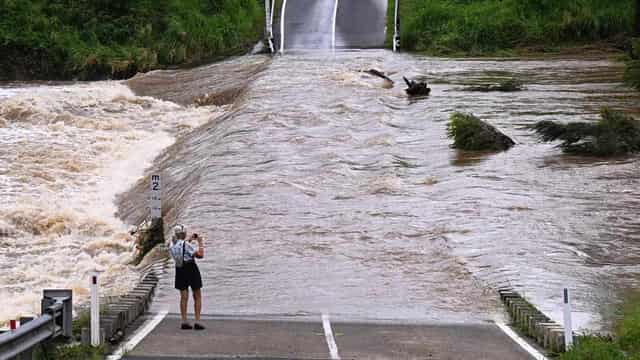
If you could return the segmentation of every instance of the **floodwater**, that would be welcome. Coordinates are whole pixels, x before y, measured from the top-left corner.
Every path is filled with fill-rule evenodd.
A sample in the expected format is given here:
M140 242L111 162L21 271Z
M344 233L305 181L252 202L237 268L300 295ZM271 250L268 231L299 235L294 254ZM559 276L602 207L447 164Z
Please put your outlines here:
M512 286L559 321L563 286L572 289L578 328L606 329L612 307L628 289L640 283L639 158L589 159L564 156L553 144L541 144L526 126L540 120L594 121L602 105L639 114L639 95L621 85L621 65L604 60L447 60L373 50L342 52L293 52L270 60L256 55L193 70L151 73L124 83L97 83L19 90L0 102L0 137L4 145L0 151L1 196L13 200L0 217L13 235L1 237L0 266L0 294L33 303L39 290L52 284L83 289L82 279L96 263L115 279L134 279L135 269L126 264L126 224L135 224L146 216L146 182L141 181L125 192L141 175L159 171L163 177L166 223L180 222L206 238L206 257L200 263L205 285L205 312L220 314L302 314L328 312L341 317L438 321L481 321L502 316L495 288ZM502 154L470 154L451 149L446 134L447 118L454 111L471 112L510 134L519 145ZM465 84L492 82L512 75L525 82L527 90L515 93L481 93L460 91ZM402 76L427 78L433 90L427 99L409 100L403 92ZM239 96L233 105L189 107L189 98L228 93L230 88ZM165 279L154 307L178 311L170 273ZM64 229L52 234L23 224L62 217ZM361 71L373 68L386 71L396 83L392 86ZM82 165L76 173L64 168L64 162L73 160ZM15 301L8 310L23 310L25 305ZM127 84L139 94L158 98L134 96Z
M101 281L105 286L104 294L116 294L128 290L139 277L130 263L133 244L128 233L129 227L116 217L115 195L131 187L162 149L172 144L176 137L220 114L222 110L217 108L185 108L173 103L135 96L127 86L116 82L91 83L46 86L35 84L15 84L0 88L0 225L0 298L3 302L0 312L0 323L22 315L39 314L42 288L70 288L74 290L74 303L78 304L88 299L89 274L95 270L102 271Z

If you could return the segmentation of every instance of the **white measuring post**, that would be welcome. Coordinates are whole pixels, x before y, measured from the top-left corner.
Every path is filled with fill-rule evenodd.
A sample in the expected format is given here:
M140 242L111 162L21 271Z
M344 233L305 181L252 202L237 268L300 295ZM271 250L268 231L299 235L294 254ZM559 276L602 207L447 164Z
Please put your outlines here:
M564 288L563 297L564 302L563 306L564 318L564 329L565 345L565 349L568 351L573 345L572 319L572 311L570 301L569 292L568 288Z
M94 348L100 346L101 341L100 336L100 314L99 293L98 288L99 284L98 277L98 272L96 271L91 274L91 328L91 344Z
M265 23L266 27L265 32L265 36L270 52L273 53L274 49L273 50L272 35L272 11L271 0L265 0Z
M393 47L393 51L396 52L399 46L399 25L400 27L399 20L399 4L400 0L395 0L394 3L395 7L394 26Z
M160 175L155 174L151 176L150 189L150 215L152 220L161 218L162 214L161 201L161 180Z

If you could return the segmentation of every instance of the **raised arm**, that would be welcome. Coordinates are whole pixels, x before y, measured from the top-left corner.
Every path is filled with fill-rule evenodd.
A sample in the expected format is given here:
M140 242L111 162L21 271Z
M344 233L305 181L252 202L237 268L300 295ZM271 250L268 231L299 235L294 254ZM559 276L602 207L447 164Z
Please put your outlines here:
M204 257L204 251L203 240L201 237L197 236L196 235L196 239L198 244L198 248L194 255L195 257L200 259Z

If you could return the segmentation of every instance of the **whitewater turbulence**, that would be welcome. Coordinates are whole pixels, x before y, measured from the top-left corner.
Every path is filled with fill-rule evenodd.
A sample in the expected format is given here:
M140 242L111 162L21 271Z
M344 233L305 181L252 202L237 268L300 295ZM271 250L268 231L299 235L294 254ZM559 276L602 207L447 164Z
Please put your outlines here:
M131 186L160 152L182 134L217 116L222 110L218 107L184 107L170 102L135 96L129 88L117 82L101 82L78 85L24 87L19 89L4 88L0 92L0 173L0 297L4 301L0 311L0 323L24 315L38 313L42 288L70 288L74 290L74 303L79 304L88 297L88 274L95 269L101 271L105 294L117 294L131 287L138 276L130 264L132 245L127 226L115 216L114 196Z

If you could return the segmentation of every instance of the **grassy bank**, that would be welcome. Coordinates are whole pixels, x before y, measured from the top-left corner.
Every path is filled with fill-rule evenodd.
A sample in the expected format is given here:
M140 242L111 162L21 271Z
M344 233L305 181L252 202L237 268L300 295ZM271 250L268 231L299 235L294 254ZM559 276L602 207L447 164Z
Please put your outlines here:
M425 52L438 55L510 55L514 49L530 49L538 52L553 51L562 46L589 44L600 41L605 41L623 45L633 29L635 0L422 0L401 0L401 45L405 50Z
M214 58L238 53L247 49L261 37L264 19L262 5L256 0L36 0L1 0L0 8L0 79L80 79L125 78L139 72L163 67L195 64Z
M594 336L588 336L580 338L572 349L568 352L561 355L559 360L640 360L640 298L637 297L627 302L622 311L622 318L615 328L615 340Z

